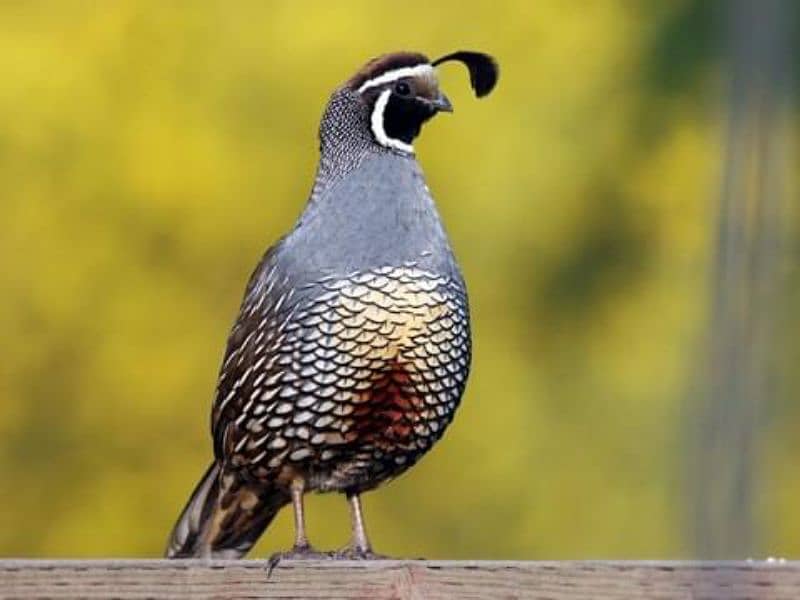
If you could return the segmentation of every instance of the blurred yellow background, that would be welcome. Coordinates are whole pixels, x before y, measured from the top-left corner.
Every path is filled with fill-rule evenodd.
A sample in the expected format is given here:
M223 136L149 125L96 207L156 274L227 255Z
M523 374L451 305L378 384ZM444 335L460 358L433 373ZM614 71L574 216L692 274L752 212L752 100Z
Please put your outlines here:
M641 558L694 556L691 468L694 391L706 354L718 203L723 175L728 78L723 49L725 2L495 2L152 2L4 2L0 9L0 556L159 556L173 522L210 459L209 412L219 361L248 276L265 248L291 226L307 198L317 161L317 123L330 92L370 57L388 51L410 48L434 57L463 47L493 53L502 67L495 94L476 102L460 65L442 68L442 84L456 109L426 126L416 148L469 284L474 332L473 371L461 409L442 443L404 477L365 497L366 518L377 552L434 558ZM782 295L775 384L758 426L753 499L754 554L800 555L800 411L797 398L797 274L789 260ZM307 505L311 540L325 549L344 545L350 527L343 497L315 496ZM250 556L258 556L290 546L291 518L285 510Z

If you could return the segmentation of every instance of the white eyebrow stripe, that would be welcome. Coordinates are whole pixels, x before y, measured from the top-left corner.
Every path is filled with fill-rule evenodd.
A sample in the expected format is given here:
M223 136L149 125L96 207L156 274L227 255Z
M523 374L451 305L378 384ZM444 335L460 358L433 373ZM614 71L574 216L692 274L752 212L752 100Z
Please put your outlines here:
M384 126L384 112L391 93L391 89L386 89L381 92L375 103L371 117L371 127L377 141L383 146L396 149L410 154L414 153L413 146L402 141L391 138L386 134Z
M358 93L362 93L366 90L373 87L378 86L406 77L411 77L428 73L433 72L434 68L430 64L425 63L410 67L404 67L388 71L379 76L372 79L368 80L358 89Z

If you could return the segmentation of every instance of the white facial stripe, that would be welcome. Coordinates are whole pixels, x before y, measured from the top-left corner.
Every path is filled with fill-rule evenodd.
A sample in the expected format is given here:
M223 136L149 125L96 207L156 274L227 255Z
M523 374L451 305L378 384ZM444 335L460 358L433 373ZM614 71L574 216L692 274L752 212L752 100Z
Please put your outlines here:
M381 92L375 103L371 117L371 127L376 140L383 146L396 149L411 154L414 152L413 146L402 141L391 138L386 134L384 126L384 112L388 102L391 92L390 88Z
M411 67L404 67L386 72L379 76L372 79L368 80L358 89L358 93L362 93L366 90L373 87L382 85L386 83L392 82L405 77L411 77L434 72L433 67L429 64L424 63Z

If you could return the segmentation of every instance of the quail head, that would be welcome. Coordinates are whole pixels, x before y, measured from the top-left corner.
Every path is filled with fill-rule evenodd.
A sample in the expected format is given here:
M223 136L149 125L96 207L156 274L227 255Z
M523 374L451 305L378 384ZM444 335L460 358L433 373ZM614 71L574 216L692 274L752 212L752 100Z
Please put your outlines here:
M420 53L394 52L371 60L333 93L324 112L319 133L321 157L310 197L294 228L265 253L248 282L237 320L229 336L212 410L213 460L175 525L167 549L167 557L240 557L250 549L283 506L293 504L296 532L294 549L284 556L314 556L304 525L303 496L308 491L345 493L352 518L352 542L342 556L372 557L358 496L403 473L426 453L446 430L462 397L470 365L470 324L465 284L412 146L423 124L440 112L452 112L452 104L439 88L436 66L455 60L467 66L475 95L486 96L496 84L499 70L493 58L480 52L459 51L432 61Z

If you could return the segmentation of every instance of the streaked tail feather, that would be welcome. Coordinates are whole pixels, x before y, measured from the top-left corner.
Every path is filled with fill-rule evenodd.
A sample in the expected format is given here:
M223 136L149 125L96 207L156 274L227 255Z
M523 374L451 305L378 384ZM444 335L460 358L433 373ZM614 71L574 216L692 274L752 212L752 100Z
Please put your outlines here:
M255 490L247 486L235 485L225 486L220 475L220 465L214 461L198 484L172 531L165 555L169 558L240 558L250 550L280 509L289 502L289 496L284 492L268 488Z

